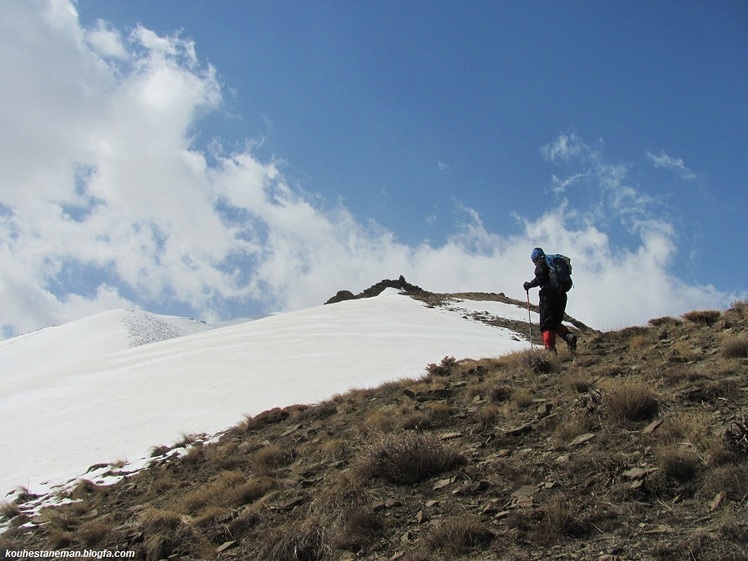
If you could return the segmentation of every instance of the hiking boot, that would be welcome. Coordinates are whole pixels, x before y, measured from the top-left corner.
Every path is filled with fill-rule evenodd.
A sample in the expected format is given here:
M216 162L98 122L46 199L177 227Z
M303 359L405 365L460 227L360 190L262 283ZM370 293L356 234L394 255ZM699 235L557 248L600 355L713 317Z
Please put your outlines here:
M573 355L576 353L577 347L577 337L571 333L567 333L564 337L564 341L566 342L569 352Z

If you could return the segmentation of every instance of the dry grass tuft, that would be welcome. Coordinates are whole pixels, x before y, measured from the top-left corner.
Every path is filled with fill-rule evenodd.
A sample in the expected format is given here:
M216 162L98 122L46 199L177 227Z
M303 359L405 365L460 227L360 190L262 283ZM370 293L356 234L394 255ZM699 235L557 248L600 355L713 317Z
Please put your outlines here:
M323 527L317 523L308 523L299 528L293 525L281 526L268 538L266 547L259 557L260 561L324 561L331 558L332 552L331 548L327 542L327 533Z
M290 464L293 460L293 453L285 450L276 445L270 445L256 451L252 456L250 460L251 467L256 474L261 475L271 475L276 469Z
M703 465L702 461L692 450L681 447L669 447L660 451L658 456L659 466L664 475L680 483L686 483L693 480L698 474Z
M744 418L735 422L724 432L724 439L725 445L728 451L738 457L743 458L748 457L748 421L747 423Z
M673 317L666 316L664 317L654 318L649 320L648 324L654 327L671 326L677 326L682 323L680 319Z
M682 317L687 321L702 326L711 326L718 321L721 315L721 312L717 310L703 310L701 311L694 311L683 314Z
M610 417L619 422L637 422L651 420L659 413L659 400L657 395L651 387L640 381L630 381L626 380L615 384L608 384L609 388L604 400L604 409Z
M494 538L494 534L479 518L469 516L446 519L436 526L425 536L425 543L430 550L443 552L451 557L461 556L469 553L471 549L488 546Z
M742 336L734 336L727 339L722 343L722 349L721 347L722 356L726 358L748 358L748 337L744 335Z
M448 377L455 373L457 366L457 360L453 357L445 356L439 365L435 364L429 364L426 369L431 376Z
M460 453L446 446L433 434L417 432L385 435L369 447L364 456L360 468L364 476L371 478L380 477L394 484L414 484L463 464L466 460Z
M141 516L141 526L143 530L144 546L146 561L156 561L189 553L195 555L207 554L212 548L202 534L182 516L176 512L158 509L149 509Z

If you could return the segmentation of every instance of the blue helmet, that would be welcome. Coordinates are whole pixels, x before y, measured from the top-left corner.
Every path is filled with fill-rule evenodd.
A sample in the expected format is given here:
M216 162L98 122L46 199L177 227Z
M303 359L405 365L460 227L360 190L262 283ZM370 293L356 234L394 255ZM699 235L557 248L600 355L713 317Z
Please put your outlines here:
M537 247L532 250L531 255L531 260L534 262L541 258L545 256L545 254L542 248Z

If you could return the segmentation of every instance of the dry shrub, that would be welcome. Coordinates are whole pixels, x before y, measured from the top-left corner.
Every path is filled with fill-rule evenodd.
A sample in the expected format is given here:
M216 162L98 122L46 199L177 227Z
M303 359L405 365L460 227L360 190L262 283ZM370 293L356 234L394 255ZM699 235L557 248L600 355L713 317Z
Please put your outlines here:
M569 443L579 436L585 433L590 432L595 428L595 422L591 417L581 413L577 413L569 418L559 423L556 427L554 433L559 440L564 443Z
M245 534L251 529L259 525L263 520L265 516L264 512L259 512L255 505L244 509L233 519L228 523L227 528L230 535L235 536ZM264 510L267 507L261 506L260 508Z
M605 410L610 417L617 421L622 422L628 421L637 422L649 420L655 417L659 410L659 399L654 390L643 382L635 381L624 381L616 384L608 384L609 389L604 399Z
M202 464L206 459L205 451L202 443L198 443L189 447L187 452L182 458L182 463L186 466L195 468Z
M242 472L236 471L223 471L218 474L210 483L185 494L181 502L181 506L186 512L195 513L210 505L224 505L228 503L227 496L230 491L237 486L246 483L246 477Z
M572 394L587 393L595 387L595 383L594 379L587 370L579 370L575 369L567 372L560 378L563 384Z
M703 450L710 448L710 441L714 439L709 433L710 415L702 411L679 411L665 417L662 424L657 430L657 434L664 443L668 445L673 445L687 441Z
M217 444L206 447L206 459L213 463L221 469L226 470L230 470L240 468L246 456L239 449L239 444L236 442L222 442Z
M499 386L492 389L490 393L490 398L492 402L497 402L501 403L509 400L512 394L512 389L507 386Z
M535 374L547 374L557 372L559 368L558 362L555 356L551 353L542 349L524 351L516 354L518 363L522 369L526 369Z
M533 405L534 398L532 392L523 388L515 390L512 394L512 402L518 409L522 410L527 408Z
M349 456L350 453L348 443L347 441L339 438L331 438L320 442L317 450L323 457L333 461L338 461Z
M398 407L392 406L387 406L370 411L359 424L359 429L364 436L369 433L372 429L384 433L389 433L394 431L400 426L402 414Z
M398 429L431 429L447 427L452 423L452 416L453 410L451 406L446 403L427 403L423 408L408 415L402 418L398 424Z
M261 553L259 558L263 561L324 561L331 558L332 551L327 542L326 532L323 526L314 522L304 524L300 527L292 523L285 526L278 527L272 535L268 536L267 545Z
M384 523L379 515L368 511L356 504L354 507L343 510L334 524L330 543L332 547L355 552L359 552L379 539L384 529Z
M293 460L293 453L282 449L276 445L269 445L257 450L252 456L250 460L251 467L256 474L263 475L269 475L279 468L290 464Z
M729 428L725 431L723 439L725 446L730 453L740 458L745 458L748 454L748 422L743 419L733 422Z
M672 353L673 356L678 357L686 361L693 361L697 359L698 355L689 342L685 341L678 341L673 343L671 347Z
M648 321L649 325L656 327L667 326L677 326L681 324L681 320L677 318L665 316L666 317L654 318Z
M683 314L682 317L687 321L702 326L711 326L718 321L721 315L721 312L716 310L703 310L701 311L694 311Z
M748 542L748 528L742 520L731 511L727 511L713 528L700 528L675 540L669 540L658 543L653 549L654 558L663 561L745 561Z
M425 543L429 549L442 552L450 556L458 556L467 554L472 548L485 547L490 544L494 537L493 532L478 518L471 516L465 516L444 520L432 529L425 537Z
M740 462L736 463L725 464L709 470L705 475L701 493L704 498L710 500L715 497L717 493L724 492L730 500L739 501L744 501L748 494L748 464Z
M458 364L454 357L448 356L444 357L439 365L433 364L427 365L426 370L432 376L449 377L455 372Z
M744 336L733 336L724 340L722 344L722 356L726 358L748 358L748 337L743 335Z
M629 341L629 349L633 352L638 353L642 352L647 346L651 344L651 338L645 334L633 335Z
M498 405L492 403L479 408L475 413L474 419L477 424L484 430L490 429L501 419L505 417L505 410L499 407Z
M208 554L212 549L210 544L201 533L184 518L175 512L157 509L150 509L141 516L141 526L143 530L144 540L143 545L147 561L155 561L188 553L194 555Z
M258 414L254 417L247 415L243 424L242 423L242 428L247 431L258 430L268 425L280 423L290 417L290 411L280 408L273 408Z
M693 480L698 474L703 466L703 462L692 450L681 447L667 447L660 451L658 455L658 464L664 475L680 483L686 483Z
M98 545L108 536L112 533L114 526L115 526L110 517L102 516L83 523L76 532L76 538L87 547Z
M541 539L548 539L559 538L567 536L578 537L583 535L588 529L586 524L579 518L579 509L573 505L564 497L560 495L555 495L550 498L541 508L542 517L538 529Z
M0 504L0 520L4 520L9 521L23 513L19 505L15 502L5 502Z
M406 432L408 433L386 435L370 446L364 455L360 468L364 476L373 477L379 477L396 484L415 484L432 476L446 471L464 463L465 459L460 453L444 445L437 437L432 434L417 432Z
M258 476L232 489L228 494L228 503L234 506L244 505L258 500L279 487L278 481L270 477L264 476Z

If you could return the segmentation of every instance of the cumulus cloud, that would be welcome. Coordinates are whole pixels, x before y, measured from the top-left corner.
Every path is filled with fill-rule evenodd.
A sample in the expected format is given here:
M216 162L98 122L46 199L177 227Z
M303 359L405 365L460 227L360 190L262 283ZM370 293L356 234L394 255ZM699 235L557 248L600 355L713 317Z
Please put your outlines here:
M351 214L345 206L317 200L285 182L283 162L259 159L251 146L229 153L216 142L208 152L193 145L194 130L200 117L221 108L223 91L214 68L200 63L194 43L178 35L162 36L140 26L126 34L101 21L92 29L82 29L73 5L65 0L0 2L0 71L13 76L0 91L0 260L0 306L5 337L116 307L135 306L159 311L186 310L211 322L261 311L288 310L320 304L341 287L357 291L385 277L403 276L434 291L497 290L522 299L521 284L531 276L530 249L537 245L573 256L576 286L568 312L597 327L619 326L701 306L724 305L726 296L709 287L690 286L669 275L669 266L677 251L675 230L656 211L656 202L626 183L627 167L605 163L600 147L591 147L575 134L561 136L541 150L550 163L574 168L567 177L552 180L558 203L536 218L515 216L514 235L489 232L476 209L462 208L463 226L439 246L402 244L393 232ZM612 215L635 240L624 249L611 242L605 227Z

